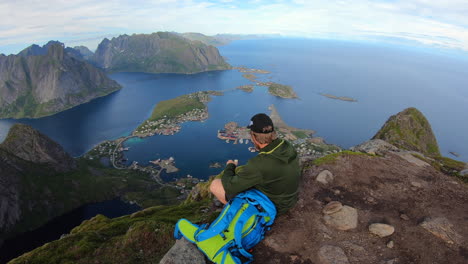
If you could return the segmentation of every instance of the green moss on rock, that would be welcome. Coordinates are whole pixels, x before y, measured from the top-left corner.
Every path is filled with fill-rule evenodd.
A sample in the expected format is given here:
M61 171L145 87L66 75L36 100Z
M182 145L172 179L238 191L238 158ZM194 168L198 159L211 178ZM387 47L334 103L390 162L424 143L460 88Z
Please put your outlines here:
M392 115L372 139L381 139L402 149L421 152L422 153L429 156L440 156L440 153L438 145L430 124L423 114L415 108L408 108L403 111L395 115Z

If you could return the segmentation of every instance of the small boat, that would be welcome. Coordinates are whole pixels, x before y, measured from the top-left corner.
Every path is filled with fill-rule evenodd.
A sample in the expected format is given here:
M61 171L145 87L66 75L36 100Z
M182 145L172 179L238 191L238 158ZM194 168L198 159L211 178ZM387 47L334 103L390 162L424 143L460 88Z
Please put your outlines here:
M245 141L245 144L248 144L249 142L249 140L247 138Z
M239 141L240 144L243 144L243 140L242 137Z
M229 139L226 139L226 143L229 143Z

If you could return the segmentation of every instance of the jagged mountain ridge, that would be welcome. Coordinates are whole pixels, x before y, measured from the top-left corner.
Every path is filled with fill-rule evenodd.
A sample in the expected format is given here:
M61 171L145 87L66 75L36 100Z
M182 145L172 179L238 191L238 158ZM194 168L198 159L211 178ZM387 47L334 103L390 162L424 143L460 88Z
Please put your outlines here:
M30 46L17 55L0 56L0 118L35 118L50 115L89 101L97 97L103 96L122 88L118 83L108 78L103 71L86 62L75 59L66 51L62 42L52 41L42 47L35 45Z
M224 60L216 47L205 44L199 41L191 41L175 33L163 32L156 32L158 33L146 34L121 35L110 40L106 38L100 43L94 55L93 60L97 65L107 71L116 72L126 71L131 72L164 73L195 73L212 70L222 70L231 68Z

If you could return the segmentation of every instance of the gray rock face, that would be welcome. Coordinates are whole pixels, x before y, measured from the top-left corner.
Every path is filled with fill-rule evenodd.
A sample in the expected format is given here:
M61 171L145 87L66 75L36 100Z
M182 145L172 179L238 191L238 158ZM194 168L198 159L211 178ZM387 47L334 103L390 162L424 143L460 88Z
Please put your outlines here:
M230 67L224 60L219 53L218 49L213 46L209 46L198 41L192 41L174 33L164 32L149 34L135 34L131 36L123 35L110 40L106 38L100 43L92 60L100 67L109 71L123 71L138 72L161 73L194 73L211 70L218 70L229 69Z
M358 213L356 209L352 207L344 205L340 209L338 205L336 206L328 206L333 209L327 210L326 211L327 207L323 210L328 213L323 217L326 224L331 226L339 230L343 230L344 231L356 228L358 223Z
M321 264L345 264L349 263L349 261L346 255L343 250L339 247L328 245L321 247L318 253L318 256Z
M357 151L366 153L371 154L376 154L381 155L389 151L398 151L398 148L391 144L390 144L383 140L379 139L372 139L361 144L350 148L353 151Z
M369 230L371 233L380 237L386 237L391 235L394 233L395 229L393 226L386 224L378 223L374 223L369 226Z
M330 171L326 170L324 170L319 173L316 179L316 181L321 183L325 185L327 185L334 181L334 176Z
M466 170L463 170L459 173L463 176L464 176L468 175L468 169L464 169Z
M188 263L199 264L205 264L206 262L203 253L193 244L188 241L184 238L176 241L175 245L169 250L161 260L159 264L184 264Z
M14 175L22 172L15 163L14 157L0 149L0 234L14 226L19 220L21 216L20 202L19 197L19 183L20 179Z
M449 244L460 244L462 241L462 237L455 231L454 226L450 223L448 219L444 217L439 217L435 218L427 218L419 225L434 235L440 238Z
M0 56L0 118L18 118L29 117L34 118L53 114L89 101L97 97L106 95L121 88L116 82L108 78L103 71L86 62L75 59L66 52L62 43L56 42L50 42L42 48L36 45L26 49L17 55Z

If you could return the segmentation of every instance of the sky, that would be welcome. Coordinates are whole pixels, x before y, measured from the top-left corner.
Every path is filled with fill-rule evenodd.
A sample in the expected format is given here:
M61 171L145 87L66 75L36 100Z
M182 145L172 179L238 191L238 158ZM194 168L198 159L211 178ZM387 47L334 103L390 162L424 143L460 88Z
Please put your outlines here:
M15 54L26 47L35 44L43 45L50 40L59 40L69 46L85 45L94 50L102 39L117 36L121 34L150 33L159 31L198 32L209 35L220 33L247 34L280 34L284 36L349 40L375 40L392 42L396 40L416 44L422 44L439 48L460 50L468 53L468 0L295 0L291 1L279 0L129 0L121 1L107 0L0 0L0 53Z

